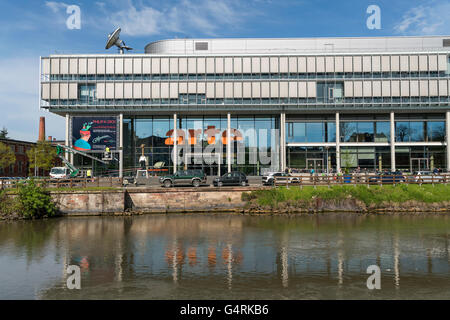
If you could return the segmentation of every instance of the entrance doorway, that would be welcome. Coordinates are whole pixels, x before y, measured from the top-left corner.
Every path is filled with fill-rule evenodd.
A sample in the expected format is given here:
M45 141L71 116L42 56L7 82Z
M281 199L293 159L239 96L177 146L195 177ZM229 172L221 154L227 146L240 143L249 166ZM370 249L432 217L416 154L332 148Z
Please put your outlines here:
M429 168L429 159L427 158L411 158L410 166L411 172L418 171L428 170Z
M318 172L322 172L323 168L324 170L323 163L323 159L319 159L315 158L317 159L306 159L306 165L307 165L306 169L310 171L313 168L316 173Z

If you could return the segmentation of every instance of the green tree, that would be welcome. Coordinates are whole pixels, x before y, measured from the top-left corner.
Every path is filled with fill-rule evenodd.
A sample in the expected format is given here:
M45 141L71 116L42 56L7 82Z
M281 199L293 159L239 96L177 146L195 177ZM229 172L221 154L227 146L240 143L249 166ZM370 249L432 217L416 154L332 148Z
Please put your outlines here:
M354 154L351 154L349 150L344 150L341 152L341 156L342 164L344 167L345 168L344 171L345 174L348 174L350 170L350 167L354 164L352 163L356 160Z
M7 139L8 137L8 129L7 131L6 127L2 127L4 128L0 130L0 138L3 139Z
M19 213L26 218L41 218L45 216L54 216L57 212L57 208L51 197L49 192L44 190L43 188L36 185L33 179L29 183L25 184L21 184L19 187L18 198Z
M0 168L6 168L15 163L16 159L15 155L11 148L7 145L3 143L0 142Z
M46 170L50 170L54 166L56 159L56 151L54 147L47 141L38 141L37 145L33 147L27 151L27 156L29 161L29 165L30 173L34 170L35 167Z

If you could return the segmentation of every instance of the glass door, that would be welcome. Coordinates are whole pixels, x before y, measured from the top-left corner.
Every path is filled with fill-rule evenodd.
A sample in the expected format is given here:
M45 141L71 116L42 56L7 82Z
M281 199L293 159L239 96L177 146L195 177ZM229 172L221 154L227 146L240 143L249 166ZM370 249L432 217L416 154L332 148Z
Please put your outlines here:
M429 159L425 158L411 158L411 172L417 171L421 171L428 170L429 168Z
M306 159L306 163L307 165L306 169L310 171L311 171L313 168L315 173L322 172L323 168L323 159Z

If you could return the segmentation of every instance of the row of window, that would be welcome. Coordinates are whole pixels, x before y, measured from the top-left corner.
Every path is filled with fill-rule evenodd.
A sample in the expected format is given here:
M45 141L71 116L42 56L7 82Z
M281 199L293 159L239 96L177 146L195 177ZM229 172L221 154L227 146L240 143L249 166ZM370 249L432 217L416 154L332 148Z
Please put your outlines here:
M188 96L177 99L99 99L91 98L75 100L50 100L49 106L68 106L87 105L91 106L102 105L188 105L220 105L241 104L245 105L254 104L258 105L263 104L316 104L325 103L333 105L344 103L427 103L431 102L440 103L445 103L450 102L450 96L440 97L391 97L377 98L373 97L359 98L336 98L332 99L320 98L254 98L250 99L246 98L207 98L203 95Z
M395 121L395 138L396 142L441 142L445 141L445 121ZM336 127L335 122L288 122L286 125L286 143L313 143L336 142ZM390 142L390 121L347 122L345 121L340 123L340 142Z
M240 73L232 74L145 74L141 75L125 74L103 75L49 75L44 76L44 81L84 81L121 80L142 80L146 81L171 80L221 80L228 79L232 80L237 79L312 79L346 79L365 78L370 79L374 78L378 79L383 78L415 78L422 77L426 78L433 77L447 77L450 75L443 71L431 71L429 72L375 72L355 73L351 72L347 73L270 73L244 74Z

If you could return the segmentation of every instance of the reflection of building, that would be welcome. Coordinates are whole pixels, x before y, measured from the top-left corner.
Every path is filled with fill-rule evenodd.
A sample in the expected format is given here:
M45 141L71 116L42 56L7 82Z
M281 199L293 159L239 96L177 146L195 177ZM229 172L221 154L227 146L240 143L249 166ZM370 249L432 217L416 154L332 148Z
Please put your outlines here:
M379 168L420 169L426 167L450 167L448 144L450 135L445 133L450 121L449 99L450 71L448 37L331 38L293 39L182 39L158 41L147 45L145 54L55 55L41 59L41 106L52 112L66 117L68 125L71 117L88 113L111 116L120 115L122 132L123 160L120 166L137 167L141 146L144 142L150 166L161 160L171 170L183 167L184 158L172 161L171 154L179 137L190 135L187 145L190 153L195 146L190 141L200 141L201 147L213 140L218 144L217 157L222 160L222 173L235 168L250 174L258 174L268 169L303 168L322 170L347 166L371 169ZM262 143L271 134L261 137L250 134L240 141L232 141L228 134L233 128L243 133L256 129L272 129L281 140ZM209 174L217 174L218 164L208 164L202 159L198 162L189 164L187 168L202 168ZM253 150L263 151L265 146L275 153L269 164L262 161L259 154L254 162L251 157ZM236 164L239 155L234 151L239 145L243 146L244 164ZM218 131L216 139L207 139L205 132L209 128Z

